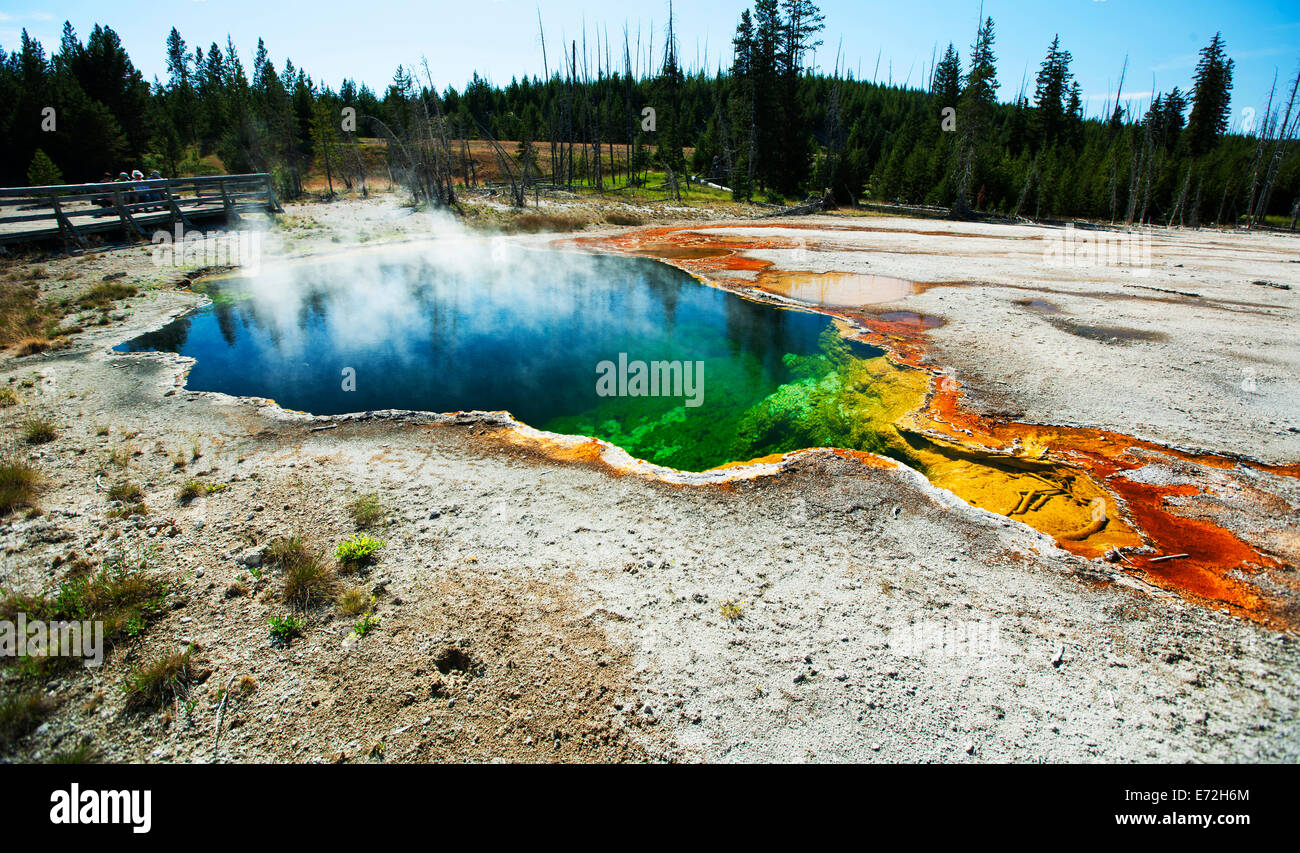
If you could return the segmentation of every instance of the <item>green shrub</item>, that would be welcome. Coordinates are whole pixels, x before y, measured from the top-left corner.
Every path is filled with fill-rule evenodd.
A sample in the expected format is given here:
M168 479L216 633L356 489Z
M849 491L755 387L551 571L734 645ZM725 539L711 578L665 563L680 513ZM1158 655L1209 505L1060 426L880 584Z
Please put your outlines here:
M367 564L373 560L376 553L385 543L364 533L357 533L347 538L336 547L336 555L339 561L347 566L358 566Z
M270 617L269 622L270 631L274 641L279 645L287 646L294 637L301 636L306 621L289 613L282 617Z

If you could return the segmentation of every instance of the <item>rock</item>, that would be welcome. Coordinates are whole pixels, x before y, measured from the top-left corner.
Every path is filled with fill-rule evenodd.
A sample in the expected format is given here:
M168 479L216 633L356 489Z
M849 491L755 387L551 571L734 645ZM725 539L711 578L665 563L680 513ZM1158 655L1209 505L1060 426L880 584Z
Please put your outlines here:
M265 546L261 546L248 549L237 558L240 564L249 567L257 567L261 566L264 558Z
M973 742L967 742L965 749L965 753L972 756L975 752L975 746Z
M195 578L203 578L205 575L205 570L202 568L198 568L195 572Z

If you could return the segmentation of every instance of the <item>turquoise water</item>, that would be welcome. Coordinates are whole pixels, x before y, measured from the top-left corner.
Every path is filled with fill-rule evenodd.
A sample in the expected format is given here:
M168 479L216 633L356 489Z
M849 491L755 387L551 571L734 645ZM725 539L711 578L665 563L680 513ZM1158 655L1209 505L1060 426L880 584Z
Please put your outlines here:
M354 258L223 282L209 291L215 303L119 346L118 351L174 351L197 359L187 381L190 389L274 398L283 407L325 415L390 408L437 411L508 410L519 420L544 430L601 437L644 459L686 470L702 470L726 462L796 449L811 438L796 423L811 392L833 390L846 360L879 357L880 350L843 341L826 316L756 303L702 284L683 272L650 259L521 252L502 258L480 250ZM683 377L679 387L658 387L659 396L638 396L636 362L662 362Z

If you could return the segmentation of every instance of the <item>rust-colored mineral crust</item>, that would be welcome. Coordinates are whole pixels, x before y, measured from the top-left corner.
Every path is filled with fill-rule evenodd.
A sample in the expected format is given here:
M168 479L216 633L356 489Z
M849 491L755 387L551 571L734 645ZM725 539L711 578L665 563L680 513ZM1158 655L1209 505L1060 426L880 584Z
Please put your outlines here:
M1300 477L1300 465L1270 466L1218 456L1192 454L1118 433L1096 429L993 421L962 405L961 384L925 360L929 330L942 324L942 320L892 308L878 312L874 307L930 287L962 285L917 283L830 271L815 273L781 270L747 252L806 248L806 242L782 235L753 239L726 233L711 234L708 226L648 228L611 236L572 239L571 243L587 250L653 256L682 269L704 282L750 298L820 311L843 320L842 332L887 351L893 371L925 371L929 388L897 419L896 428L909 439L915 458L930 480L974 505L1020 521L1053 537L1062 548L1089 559L1108 555L1123 570L1192 601L1228 609L1240 615L1279 628L1294 628L1295 617L1280 598L1251 582L1252 576L1284 566L1281 558L1261 552L1231 530L1191 512L1179 502L1203 493L1198 485L1152 485L1125 476L1159 457L1229 473L1241 465L1285 477ZM710 473L753 472L756 467L778 471L783 456L729 463ZM891 466L897 463L863 451L839 450L838 454L871 465ZM1187 556L1152 561L1174 553Z

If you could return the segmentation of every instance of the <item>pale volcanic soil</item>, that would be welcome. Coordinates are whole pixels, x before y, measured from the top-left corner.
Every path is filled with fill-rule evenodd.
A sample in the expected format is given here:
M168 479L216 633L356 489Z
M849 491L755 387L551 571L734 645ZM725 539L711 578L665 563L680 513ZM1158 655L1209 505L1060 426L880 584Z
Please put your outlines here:
M50 719L2 758L37 762L86 741L107 761L743 761L1000 762L1295 761L1300 759L1300 649L1293 631L1263 626L1154 588L1106 561L1081 559L1022 523L972 507L899 464L865 465L820 449L720 479L676 477L514 426L504 415L456 416L390 412L316 419L263 402L185 390L186 360L170 354L113 354L109 348L204 302L138 247L21 261L47 266L52 296L77 293L116 271L141 289L105 327L89 326L66 350L0 360L0 387L15 388L23 405L0 410L5 444L42 471L41 514L12 513L0 523L0 589L32 593L55 589L69 554L99 562L118 547L150 555L151 569L174 582L166 613L97 668L64 674L42 686L58 705ZM863 272L955 286L924 288L882 307L940 316L925 358L961 381L967 406L1005 419L1102 427L1172 446L1294 466L1300 459L1297 317L1300 238L1159 230L1152 243L1152 274L1044 266L1042 227L828 216L706 227L756 241L786 230L799 246L751 252L787 270ZM285 649L272 646L267 619L284 613L276 568L253 566L272 537L299 532L328 548L354 530L347 501L376 491L391 511L376 534L388 543L368 575L343 579L375 593L378 626L360 640L349 636L355 620L326 607L308 613L305 633ZM1206 511L1279 559L1293 584L1300 491L1291 477L1227 473ZM336 252L363 228L376 242L442 235L440 220L374 200L289 208L300 225L270 243L283 256ZM163 712L127 712L120 685L134 664L191 644L205 678ZM110 452L123 454L151 512L142 518L109 518ZM48 445L19 444L19 424L30 409L49 415L60 433ZM229 486L183 506L176 491L192 477ZM1079 325L1159 332L1138 340L1081 335ZM1231 494L1246 479L1269 498L1240 507ZM13 668L0 668L4 689L17 689ZM1018 304L1047 299L1058 314ZM556 236L506 237L536 246ZM1152 478L1205 475L1155 469Z

